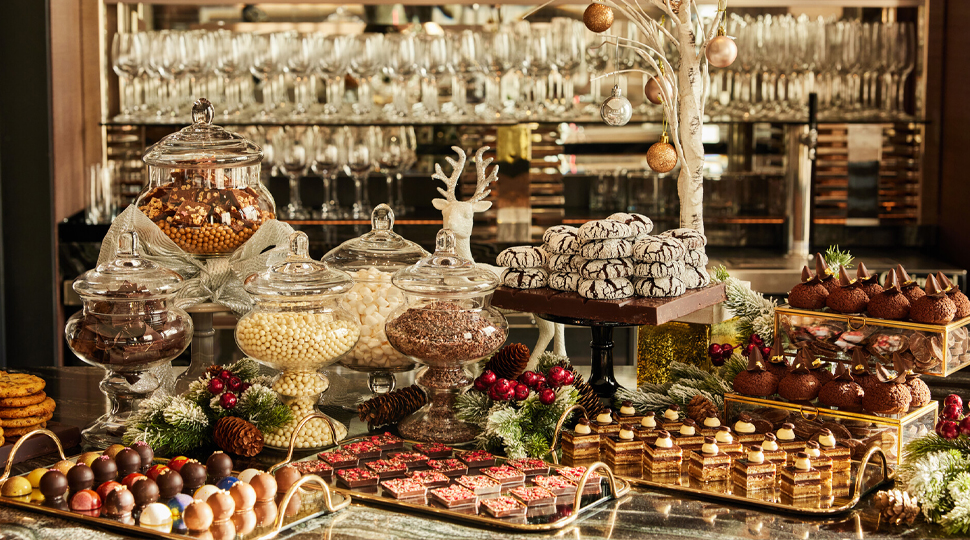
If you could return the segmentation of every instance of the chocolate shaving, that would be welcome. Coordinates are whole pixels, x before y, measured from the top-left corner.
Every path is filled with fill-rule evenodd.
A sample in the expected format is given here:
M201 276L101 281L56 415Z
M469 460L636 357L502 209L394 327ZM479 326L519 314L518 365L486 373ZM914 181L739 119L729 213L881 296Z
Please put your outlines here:
M852 371L857 374L869 373L869 356L863 348L855 348L852 353Z
M856 278L857 276L857 281L861 282L865 281L866 282L870 281L874 279L878 280L878 276L873 276L868 270L863 262L860 262L857 267Z
M844 267L840 267L839 274L839 283L841 287L849 287L855 285L856 281L851 278Z
M942 272L937 272L937 279L940 285L944 288L945 292L957 292L960 290L959 286L953 284L949 278Z
M912 283L913 281L901 264L898 264L896 268L896 273L902 285L906 285Z
M812 274L807 265L805 267L804 265L801 274L801 280L804 284L808 282L813 278Z
M884 383L897 384L901 384L905 382L905 374L901 373L899 375L895 376L890 375L889 371L882 365L878 364L876 368L876 375L879 380Z

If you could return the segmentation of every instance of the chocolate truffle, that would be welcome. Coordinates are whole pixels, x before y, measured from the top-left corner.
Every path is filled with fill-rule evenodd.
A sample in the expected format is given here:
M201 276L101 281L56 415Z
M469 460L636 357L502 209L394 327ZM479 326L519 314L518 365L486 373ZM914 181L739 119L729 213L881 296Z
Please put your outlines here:
M879 384L872 385L870 389L866 389L863 399L863 405L866 410L872 413L883 414L899 414L904 413L908 410L913 397L905 384L906 378L905 374L900 374L895 377L891 376L884 366L880 364L876 366L876 377L880 380Z
M278 490L277 483L273 475L266 473L260 473L253 477L250 483L256 494L257 501L262 502L273 501Z
M785 355L784 348L781 343L782 341L781 336L775 336L769 358L767 360L766 369L776 377L780 381L786 375L790 368L788 361Z
M186 507L182 514L182 518L189 531L207 531L213 522L213 513L208 503L201 501L194 501Z
M775 394L778 389L779 379L765 368L765 362L759 349L756 347L751 350L749 357L747 369L737 374L732 384L734 390L741 394L759 397L767 397Z
M886 284L883 292L871 297L866 309L871 317L893 320L900 320L905 319L909 316L910 308L910 304L908 299L902 292L900 286L899 279L896 273L895 269L891 269L887 277Z
M231 475L233 463L230 457L222 451L216 451L208 459L206 463L206 469L208 473L209 483L216 484L220 480Z
M132 473L137 473L141 472L141 457L134 449L126 448L120 451L115 455L114 460L116 464L118 472L118 477L123 478Z
M837 374L835 378L824 384L821 388L818 395L819 401L825 405L849 411L858 411L862 409L862 400L864 392L861 386L853 380L850 370L840 362L837 366Z
M101 501L96 492L89 489L84 489L73 493L70 498L69 503L71 511L80 512L84 512L96 510L101 508Z
M944 289L947 295L954 304L956 308L956 312L954 316L954 320L958 320L970 316L970 300L965 294L961 292L960 288L952 283L946 275L939 271L937 275L938 282Z
M108 493L115 489L120 489L125 487L123 485L115 481L110 481L103 483L95 490L103 502L106 498Z
M830 294L840 286L836 278L836 274L826 263L823 255L817 252L815 259L816 276L827 290Z
M829 370L829 363L822 360L816 357L811 359L811 363L807 366L809 370L819 383L819 388L834 379L835 375Z
M64 474L57 470L51 469L41 479L39 488L44 497L49 500L62 497L67 492L69 485L67 478Z
M802 349L796 356L792 370L779 382L778 389L778 394L785 399L790 401L799 402L810 401L817 397L820 385L814 375L807 370L806 362L811 362L811 356L806 349Z
M91 488L94 484L95 479L94 474L91 468L82 464L77 464L68 471L67 478L70 491L75 492Z
M153 480L156 480L160 473L170 468L165 465L161 464L154 464L146 471L144 473L147 477Z
M93 451L89 451L81 454L76 461L76 463L82 463L90 467L95 459L96 459L102 455L102 453ZM106 450L103 455L108 455ZM113 457L112 455L107 457Z
M122 449L127 448L121 444L113 444L109 446L104 450L104 455L114 458Z
M883 287L879 283L878 275L871 275L864 263L860 262L856 271L856 280L863 291L870 299L883 291Z
M66 475L69 471L75 464L74 462L65 459L58 462L54 464L51 468L56 469Z
M911 306L915 300L925 295L925 293L919 286L918 282L910 277L901 264L897 264L896 270L897 278L899 279L901 291L910 303Z
M183 482L183 492L189 495L193 495L196 490L205 484L207 474L206 467L194 460L184 463L179 472Z
M284 493L295 483L301 478L302 474L292 465L286 465L276 470L274 474L277 484L277 493Z
M850 371L855 382L861 386L864 392L868 392L871 387L881 384L877 377L870 372L869 367L870 354L866 350L861 347L856 347L852 352L852 363Z
M893 353L893 364L896 371L905 375L905 385L910 390L911 398L910 407L920 407L927 404L931 401L931 392L927 385L914 370L915 363L911 360L898 353Z
M956 313L956 307L954 303L945 293L933 275L929 274L926 281L925 295L912 302L910 313L910 318L915 322L927 324L942 325L952 321Z
M228 492L221 490L209 496L206 502L212 510L214 522L220 522L228 520L232 515L235 510L235 503L232 497Z
M107 493L103 503L103 511L105 516L111 518L119 518L131 514L135 506L135 501L132 493L126 488L122 488L113 490Z
M844 267L841 267L839 275L839 288L830 292L826 300L826 306L836 313L860 313L865 311L869 299L865 292L860 288L858 282L850 278Z
M135 502L137 508L142 508L152 503L156 502L159 498L160 493L157 483L152 479L145 477L137 480L133 485L131 489Z
M143 441L136 441L132 443L130 448L136 451L141 459L141 467L140 472L145 472L153 465L154 454L153 450L149 444Z
M824 308L826 304L826 299L829 294L828 289L823 285L818 277L812 275L808 267L804 265L801 276L801 283L795 285L788 294L788 302L790 306L795 308L816 310Z
M230 488L229 492L235 503L236 510L240 512L252 510L256 502L256 492L250 484L243 482L238 482Z
M116 479L118 475L118 469L114 460L108 456L102 455L93 461L91 465L91 469L93 473L96 484L99 485Z
M13 498L30 495L32 487L29 481L25 477L16 476L6 479L0 487L0 496Z
M155 480L158 487L161 500L166 501L174 497L181 492L184 486L180 473L171 469L166 469L159 474Z
M132 473L127 475L122 479L121 483L130 489L138 479L147 478L145 475L135 472L137 473Z

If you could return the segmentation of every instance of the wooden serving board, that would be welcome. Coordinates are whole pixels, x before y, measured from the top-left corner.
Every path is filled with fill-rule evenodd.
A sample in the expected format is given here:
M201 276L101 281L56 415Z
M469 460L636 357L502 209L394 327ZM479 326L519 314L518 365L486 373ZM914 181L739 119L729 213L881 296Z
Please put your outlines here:
M24 442L13 459L15 464L49 454L57 453L56 443L48 437L41 437L35 436ZM71 448L81 445L81 433L79 428L55 422L49 421L46 428L56 434L60 440L65 453ZM12 440L7 439L0 449L0 463L6 463L10 457L11 449L19 437Z

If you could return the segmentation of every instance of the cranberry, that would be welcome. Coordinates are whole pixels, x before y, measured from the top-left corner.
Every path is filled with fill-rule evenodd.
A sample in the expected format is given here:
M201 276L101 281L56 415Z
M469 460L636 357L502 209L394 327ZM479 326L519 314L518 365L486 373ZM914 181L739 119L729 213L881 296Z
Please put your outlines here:
M231 409L235 407L237 403L237 398L235 394L227 391L220 396L220 405L227 409Z
M526 371L519 376L518 379L519 382L531 388L534 387L535 383L537 379L537 374L533 371Z
M535 377L534 382L531 386L534 390L538 390L542 387L546 386L546 377L541 374L537 373Z
M954 404L945 407L941 416L946 420L959 421L962 417L962 408Z
M743 356L748 357L755 348L757 344L751 343L750 343L745 346L743 353L742 351Z
M771 349L768 347L764 346L760 347L762 355L765 359L769 357L771 353Z
M959 427L957 423L953 421L949 420L945 420L939 423L942 425L938 428L941 436L946 439L954 439L958 437L959 433Z
M712 343L709 347L709 356L714 357L721 355L723 349L721 345L716 343Z
M762 338L756 334L752 334L750 338L750 342L755 344L759 347L763 347L764 346L764 342Z
M512 387L513 383L507 379L503 378L498 378L495 382L493 386L497 388L499 392L503 394L507 392Z
M223 380L219 378L214 378L209 381L208 386L208 391L214 394L220 394L224 389L225 384Z
M238 392L243 384L241 380L237 377L233 376L228 381L227 385L229 389L234 392Z
M555 380L559 380L565 370L560 366L553 366L548 372L547 377Z
M566 386L572 385L575 379L573 372L567 370L565 373L563 381L563 385Z
M515 386L514 393L515 399L520 401L525 399L530 395L530 390L528 386L524 383L520 383Z
M726 361L726 357L722 354L723 355L715 356L711 357L711 362L713 366L719 367L724 365Z
M486 385L490 386L496 382L497 378L496 374L490 370L485 370L480 376Z
M491 399L495 401L505 401L505 393L501 391L497 385L493 385L488 388L488 394Z
M474 389L480 392L485 392L488 390L488 386L485 384L483 379L480 377L475 379L473 385Z
M945 398L944 403L945 406L956 405L961 409L963 408L963 404L962 400L960 396L956 394L950 394Z
M244 393L246 391L253 385L249 382L245 382L241 384L240 393Z
M964 435L970 436L970 416L963 419L960 423L960 433Z
M544 405L551 405L555 401L556 397L555 391L550 388L546 388L540 392L539 397L540 402Z
M218 377L224 381L228 381L232 376L232 373L228 370L223 370L219 373Z
M729 343L726 343L721 345L721 349L723 357L729 357L733 353L734 347L734 346Z

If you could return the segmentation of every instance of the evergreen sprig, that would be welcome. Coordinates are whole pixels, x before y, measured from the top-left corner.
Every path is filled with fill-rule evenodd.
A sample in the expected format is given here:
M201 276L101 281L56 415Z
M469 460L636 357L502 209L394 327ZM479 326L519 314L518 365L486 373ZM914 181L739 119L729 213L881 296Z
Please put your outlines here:
M281 403L278 396L273 390L262 385L258 384L252 386L241 395L232 415L244 418L255 425L264 433L271 432L290 422L294 419L291 409Z
M662 385L647 383L635 390L620 388L614 396L615 405L619 406L623 401L630 401L633 407L640 413L650 411L659 412L674 404L685 406L697 394L709 399L718 409L723 407L723 394L732 391L731 382L736 374L733 357L729 369L718 373L709 373L693 365L672 361L670 365L671 382ZM728 380L724 375L731 376Z
M849 269L853 267L852 262L854 258L848 250L842 251L840 250L838 245L828 247L824 255L824 259L826 263L832 271L838 273L840 266Z
M947 439L936 434L935 433L909 441L904 448L905 456L904 461L914 461L932 453L954 450L970 458L970 437L961 436L954 439Z

